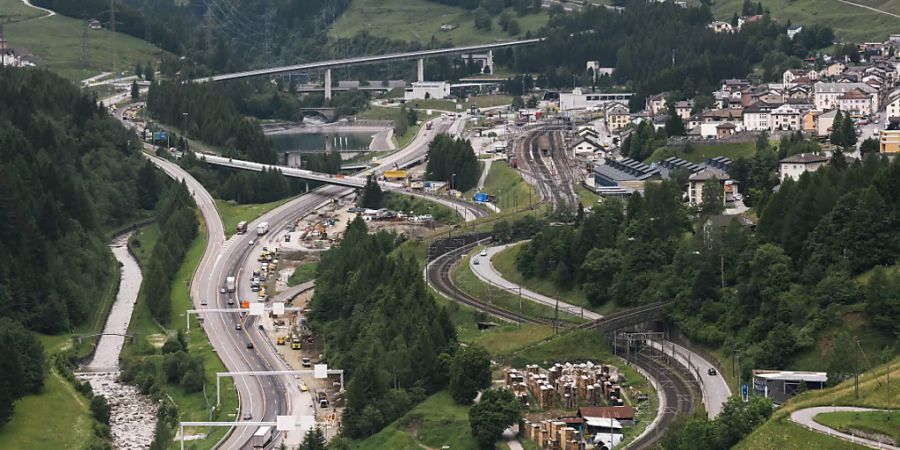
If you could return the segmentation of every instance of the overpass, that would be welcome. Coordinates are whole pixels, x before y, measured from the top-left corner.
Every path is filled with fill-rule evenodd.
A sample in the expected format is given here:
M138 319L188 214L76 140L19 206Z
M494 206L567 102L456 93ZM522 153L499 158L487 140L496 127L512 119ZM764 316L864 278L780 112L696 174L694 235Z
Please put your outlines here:
M370 64L418 59L418 81L424 81L424 59L431 57L489 51L489 60L492 60L492 51L500 49L533 44L540 42L545 38L528 39L469 46L425 50L330 60L238 72L195 79L191 82L213 82L233 80L253 77L277 75L310 70L325 70L325 98L331 98L331 69Z
M259 163L250 161L224 157L207 153L197 153L198 160L205 162L209 164L260 172L264 170L278 170L285 176L320 182L334 185L359 189L364 187L367 179L358 177L351 177L321 173L308 170L276 165ZM403 189L402 184L379 181L379 184L383 190L392 191L398 191Z

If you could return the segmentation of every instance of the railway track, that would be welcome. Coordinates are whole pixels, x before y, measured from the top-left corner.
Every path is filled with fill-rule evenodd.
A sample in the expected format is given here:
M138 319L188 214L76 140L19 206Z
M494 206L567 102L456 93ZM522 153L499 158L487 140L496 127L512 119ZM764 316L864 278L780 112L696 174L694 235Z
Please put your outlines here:
M644 450L655 448L659 442L664 436L665 432L679 416L688 416L693 410L698 398L698 389L687 373L685 368L676 363L668 365L653 357L637 353L629 361L647 372L657 381L657 388L662 391L664 402L657 414L659 419L655 430L640 436L624 448L628 450ZM657 355L661 354L655 350L648 350Z
M434 259L426 268L428 282L437 290L452 299L458 302L506 321L516 323L543 324L546 322L519 314L482 301L458 288L452 281L451 272L453 265L461 259L459 257L479 243L474 242L450 251Z
M655 430L642 435L625 448L629 450L645 450L655 447L666 431L679 416L691 414L698 399L698 390L684 367L675 362L662 362L666 357L659 358L647 356L644 352L654 355L661 355L657 350L647 349L645 351L631 354L629 358L629 362L642 369L653 378L664 399L664 403L657 413L659 417ZM510 311L482 301L458 288L452 281L451 272L453 265L460 260L460 256L485 240L480 240L461 245L434 258L426 267L426 275L428 283L441 293L458 302L508 322L535 324L544 324L546 322ZM580 329L593 330L638 317L665 306L663 302L638 307L586 323L576 325L569 328L573 330Z
M566 205L573 206L578 203L578 197L573 186L576 177L571 162L566 156L565 149L561 134L557 131L536 130L528 133L517 150L518 157L522 171L537 189L542 199L549 202L556 208Z

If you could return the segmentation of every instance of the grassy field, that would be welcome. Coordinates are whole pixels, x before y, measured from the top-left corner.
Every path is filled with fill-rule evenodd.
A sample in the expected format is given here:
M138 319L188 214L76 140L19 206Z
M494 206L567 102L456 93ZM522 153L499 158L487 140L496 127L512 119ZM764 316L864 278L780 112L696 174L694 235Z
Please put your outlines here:
M786 450L806 450L810 449L823 450L863 450L868 448L808 430L785 419L771 420L759 428L733 448L733 450L769 450L773 449Z
M591 308L585 298L582 290L577 288L572 290L561 290L550 281L536 278L525 280L516 269L515 262L517 256L522 249L522 245L515 245L495 255L491 261L496 270L502 274L504 278L516 284L522 285L530 290L553 298L557 298L571 304L584 307L603 314L607 314L616 310L615 306L611 303L599 308Z
M532 191L532 187L522 179L519 173L505 162L497 161L492 163L490 171L486 177L483 191L496 197L496 205L503 211L525 208L540 201L539 194ZM465 198L472 198L476 190L472 189L465 194Z
M859 384L859 399L855 395L854 380L847 380L831 388L817 391L809 391L799 395L774 411L772 419L756 430L736 447L735 450L760 450L776 448L790 450L798 450L811 448L822 449L861 449L865 447L851 445L843 441L810 431L789 422L788 417L792 411L808 407L836 405L841 406L857 406L884 409L900 409L900 383L895 382L900 376L900 356L889 363L874 367L874 371L880 379L880 384L870 372L861 373ZM889 370L892 383L885 383Z
M896 32L898 19L893 17L833 0L770 0L763 2L764 8L770 10L773 17L783 23L789 20L796 25L819 24L834 28L836 40L856 41L887 40L888 34ZM712 4L714 15L721 20L729 20L736 11L740 15L743 0L719 0ZM895 0L853 0L853 2L863 4L895 13L900 13L900 4Z
M167 335L186 330L185 310L192 307L189 295L190 281L207 245L207 237L202 219L199 228L202 232L192 243L173 280L171 297L172 311L166 330L162 330L153 320L147 307L140 295L134 311L129 331L146 338L152 343L161 344ZM187 393L181 386L164 385L164 389L179 407L180 420L187 421L209 420L209 407L215 404L215 396L205 397L203 393ZM207 387L214 386L216 381L215 373L226 370L203 332L196 315L191 318L191 334L187 335L189 354L203 356L204 366ZM227 380L222 383L222 408L217 420L233 420L237 406L237 395L233 384ZM189 430L188 434L210 433L205 439L192 442L196 449L210 449L224 434L227 430L221 427L210 430ZM172 442L169 448L175 449L181 446L176 442ZM161 356L149 356L161 360ZM130 345L126 345L126 352L130 349ZM210 395L214 395L210 389Z
M318 264L317 262L310 262L299 265L288 280L288 286L294 286L314 280Z
M121 33L115 33L115 40L111 39L113 33L106 30L88 30L87 51L86 59L82 53L82 38L83 20L58 15L40 19L45 13L27 6L19 0L0 0L0 11L6 14L21 14L14 22L5 24L5 36L8 40L8 47L22 48L40 58L37 65L54 71L67 78L74 80L81 80L105 71L113 71L113 64L118 71L124 71L131 75L135 64L156 63L162 53L160 49L141 40ZM113 47L116 57L113 61Z
M354 0L344 13L330 29L329 36L333 38L350 37L362 31L366 31L374 36L406 41L426 43L431 41L432 37L441 41L446 41L458 46L487 43L499 40L510 40L515 38L502 30L495 19L490 31L474 29L474 15L466 10L425 0ZM535 31L546 24L548 19L546 12L519 17L510 10L510 14L518 21L521 29L520 38L528 31ZM441 24L455 24L459 27L449 32L440 32Z
M554 308L533 302L525 298L520 299L517 294L487 284L475 276L469 265L469 259L473 256L469 254L462 258L452 273L454 283L463 291L481 300L513 312L519 313L528 317L551 319L556 318L556 312ZM563 321L579 323L585 321L579 316L580 310L567 313L560 307L559 318Z
M645 162L653 162L662 160L671 156L676 156L691 162L699 163L716 156L725 156L735 160L739 158L744 158L751 157L756 151L755 142L750 142L717 144L713 145L692 145L692 151L686 153L683 147L662 147L656 150Z
M291 199L290 197L284 199L262 204L238 204L232 201L216 199L216 207L222 220L226 235L229 238L236 233L236 225L241 221L247 221L248 224L260 216L285 203Z
M429 214L433 216L436 221L442 224L454 224L459 223L463 220L457 212L446 206L418 197L412 197L403 195L396 193L387 192L384 198L383 207L395 211L407 213L411 212L416 215L422 215Z
M160 235L159 227L155 223L140 229L137 233L133 235L129 243L132 252L137 258L141 266L144 267L148 264L152 251L159 239Z
M24 397L16 403L15 412L10 421L0 429L0 449L55 450L63 449L82 450L91 441L93 421L89 412L87 400L77 393L72 386L54 371L50 371L46 379L42 394Z
M889 436L896 442L900 442L900 411L893 412L837 412L821 414L814 417L815 421L821 424L829 427L849 434L856 430L867 432L877 433Z
M575 189L577 195L582 204L586 207L596 205L600 197L600 196L591 191L580 184L576 184Z
M468 417L468 406L456 405L446 390L431 396L405 415L375 435L359 443L354 447L361 450L369 449L418 450L425 448L475 449L477 447L474 439L471 435Z

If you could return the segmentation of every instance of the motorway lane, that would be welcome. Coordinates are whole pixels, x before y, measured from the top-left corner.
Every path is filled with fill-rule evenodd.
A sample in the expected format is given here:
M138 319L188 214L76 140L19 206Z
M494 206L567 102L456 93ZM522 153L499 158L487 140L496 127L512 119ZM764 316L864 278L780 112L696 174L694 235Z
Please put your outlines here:
M217 303L212 303L213 307L225 307L219 303L218 287L213 274L222 267L223 246L225 238L224 227L216 209L214 200L202 185L185 171L172 162L144 153L144 155L171 177L179 181L184 181L191 192L207 226L208 238L207 247L194 275L191 284L191 298L195 309L202 308L201 299L217 299ZM233 320L226 320L227 314L209 314L204 316L204 329L211 343L226 367L230 371L242 371L251 370L252 361L248 360L240 341L229 330L229 326L233 329ZM257 378L241 377L233 380L239 395L240 410L235 420L245 413L258 417L263 415L266 392ZM237 427L221 444L221 448L241 448L240 443L249 441L255 431L250 427Z
M164 159L143 154L172 178L185 181L205 219L209 238L206 250L192 280L191 297L195 308L202 308L201 299L215 299L211 307L227 308L227 298L219 296L219 288L225 284L225 278L237 272L237 267L252 253L260 250L261 245L249 246L253 234L234 237L226 243L224 229L213 199L203 186L177 165ZM286 365L277 356L269 341L253 325L253 321L239 333L233 328L239 314L205 314L204 327L212 344L229 371L287 369ZM312 400L310 394L301 395L295 379L288 376L273 377L237 377L234 381L240 400L240 410L236 420L248 412L254 420L274 421L276 415L286 413L294 415L312 414L310 407ZM247 227L252 231L259 222L268 221L273 231L277 231L287 223L312 211L333 197L350 193L351 189L334 186L324 186L306 195L301 196L260 217ZM459 133L462 129L463 121L459 119L448 124L441 124L432 132L420 133L411 145L387 158L374 171L382 171L422 158L435 134L444 131ZM236 427L220 444L220 448L245 448L256 428L251 427ZM246 276L238 280L238 286L247 287ZM246 349L248 339L254 343L254 350ZM287 403L278 400L287 397Z

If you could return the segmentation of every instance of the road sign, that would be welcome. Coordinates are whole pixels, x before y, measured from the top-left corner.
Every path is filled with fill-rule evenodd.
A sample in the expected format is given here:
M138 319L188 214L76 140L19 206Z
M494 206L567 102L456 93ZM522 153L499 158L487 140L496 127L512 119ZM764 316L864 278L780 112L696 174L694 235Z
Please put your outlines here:
M747 384L743 384L741 387L741 395L742 399L744 402L748 402L749 394L749 389Z
M293 431L296 427L295 417L291 416L287 415L288 416L276 416L276 429L279 431Z

